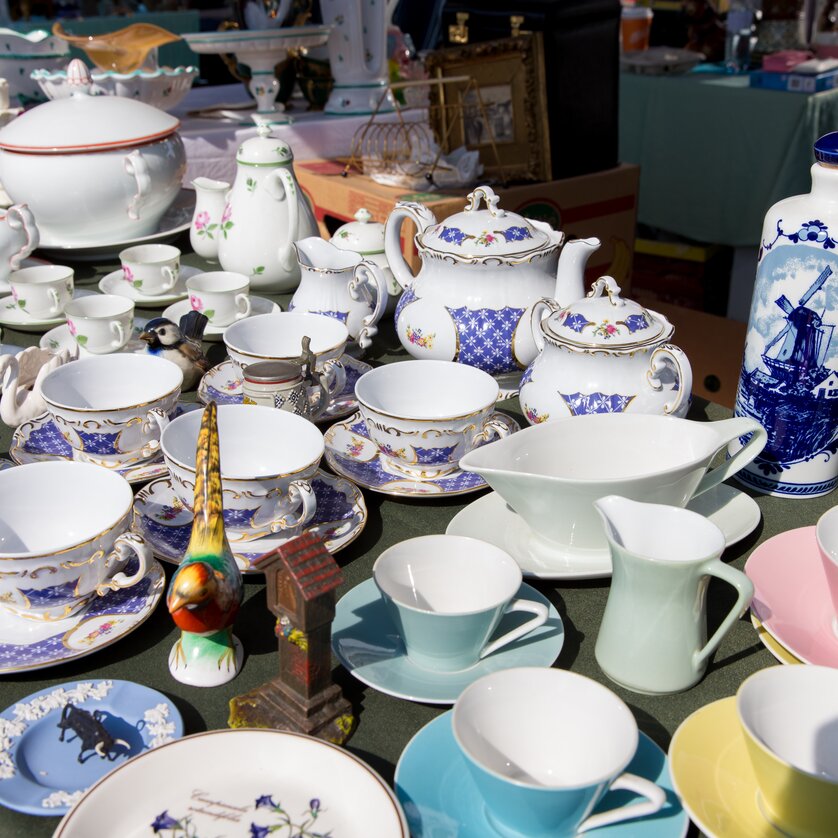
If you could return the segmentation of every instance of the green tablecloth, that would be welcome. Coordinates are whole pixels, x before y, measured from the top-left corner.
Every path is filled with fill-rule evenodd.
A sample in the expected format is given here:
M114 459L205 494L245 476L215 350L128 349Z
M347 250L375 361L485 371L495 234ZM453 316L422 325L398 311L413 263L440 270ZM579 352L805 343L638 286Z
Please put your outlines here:
M277 647L273 618L267 611L261 578L248 577L245 586L245 599L235 629L247 652L243 670L231 683L214 689L193 688L174 681L167 669L167 654L177 635L163 603L138 631L89 657L54 668L0 678L0 710L33 692L81 678L122 678L140 682L166 693L183 713L187 733L226 727L229 699L260 684L277 673ZM595 640L608 592L607 580L561 584L535 583L556 606L564 620L565 640L557 665L595 678L615 690L631 706L641 729L665 749L676 726L695 709L720 697L732 695L746 675L776 662L759 640L747 616L740 620L721 645L702 683L682 694L663 697L638 695L614 686L603 676L594 659ZM364 533L336 557L346 576L340 595L371 576L372 563L383 549L403 539L422 534L443 532L451 518L475 498L467 495L444 499L400 499L364 492L369 515ZM398 700L361 685L337 664L333 675L351 701L360 723L347 748L367 761L391 783L396 762L409 739L444 708ZM753 535L727 551L724 559L740 568L757 543L790 528L813 524L835 498L796 501L757 497L764 519ZM0 812L0 837L50 835L58 820ZM733 604L733 590L713 581L709 591L709 622L712 630ZM391 329L384 328L371 353L373 363L406 356ZM77 266L77 285L90 288L102 273L116 265ZM691 416L697 419L720 419L729 413L726 409L696 399ZM39 336L5 330L5 343L36 344ZM6 453L12 432L4 426L0 429L0 453ZM520 419L517 400L500 405ZM183 258L186 264L201 264L192 254ZM223 344L213 346L213 355L223 353ZM188 250L188 240L178 243ZM111 838L104 826L101 835ZM152 317L152 311L137 312Z
M651 76L622 73L620 83L620 160L641 165L638 221L699 241L736 246L758 245L765 211L780 198L809 192L813 142L824 133L838 130L838 89L813 95L749 88L747 76L724 76L696 73L679 76Z

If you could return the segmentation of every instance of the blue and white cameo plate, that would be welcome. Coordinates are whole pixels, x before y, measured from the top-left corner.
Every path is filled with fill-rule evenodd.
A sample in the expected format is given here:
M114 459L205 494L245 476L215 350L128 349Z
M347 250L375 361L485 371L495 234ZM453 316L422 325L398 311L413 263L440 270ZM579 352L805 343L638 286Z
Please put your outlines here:
M303 533L313 532L323 538L327 549L333 554L344 548L359 536L367 522L367 510L360 490L349 481L318 471L311 482L317 502L317 508L313 520L301 530L299 528L245 542L230 542L234 557L243 573L259 573L254 563L264 555L282 545L290 539ZM170 479L164 478L155 481L142 488L135 497L133 529L143 537L158 558L176 564L180 563L190 539L193 516L183 505L175 493Z
M0 607L0 675L39 669L83 657L112 644L136 629L153 613L165 589L165 574L160 564L154 561L145 577L131 587L110 591L101 597L96 597L84 611L62 620L46 621L23 619Z
M417 666L408 658L401 639L387 612L374 580L368 578L339 599L332 629L332 647L341 664L357 679L381 692L398 698L434 704L452 705L464 689L475 680L492 672L519 666L551 666L559 655L565 636L561 617L553 605L535 589L524 582L515 597L535 601L548 606L549 611L546 623L518 640L484 658L468 669L456 672L437 672ZM520 613L505 614L495 633L498 637L527 621L532 616Z
M486 488L487 484L480 475L458 469L442 477L430 479L414 479L389 471L385 464L385 459L369 436L367 428L359 412L346 419L335 423L325 433L325 458L332 469L362 487L388 495L399 496L451 496L474 492ZM521 429L518 423L508 415L497 413L495 417L502 418L509 426L512 433Z
M20 700L0 714L0 805L31 815L57 816L66 813L90 785L138 754L183 736L183 721L175 705L160 692L129 681L117 680L97 680L68 683L40 691ZM92 714L104 728L104 735L76 712L72 708Z
M197 398L206 405L213 399L218 404L242 404L242 381L232 360L227 359L207 372L202 378L197 390ZM342 391L336 396L323 414L317 421L329 421L350 415L357 410L357 402L355 398L355 384L360 376L373 368L368 364L345 354L339 358L346 371L346 382Z
M64 438L48 412L23 423L15 430L9 450L9 456L19 465L37 462L73 459L71 446ZM161 452L147 460L116 469L130 484L140 484L168 474L168 470ZM176 417L184 412L200 409L200 405L182 402L176 407Z
M498 834L487 819L484 801L471 778L465 760L456 743L451 726L452 710L430 722L413 737L403 751L395 770L395 788L397 797L404 808L412 838L483 838ZM667 756L651 739L641 732L637 751L625 771L655 782L666 792L666 800L661 810L649 816L600 827L590 833L605 838L683 838L687 832L689 820L673 788ZM630 792L614 791L607 793L594 811L602 811L644 799Z

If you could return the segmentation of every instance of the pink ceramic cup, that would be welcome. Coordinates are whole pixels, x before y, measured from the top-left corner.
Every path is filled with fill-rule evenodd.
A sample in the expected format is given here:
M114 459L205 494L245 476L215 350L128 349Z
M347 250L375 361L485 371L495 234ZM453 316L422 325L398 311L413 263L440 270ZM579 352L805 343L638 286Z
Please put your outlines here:
M831 510L823 514L817 523L816 534L827 583L833 605L833 616L832 625L833 631L838 637L838 506L834 506Z

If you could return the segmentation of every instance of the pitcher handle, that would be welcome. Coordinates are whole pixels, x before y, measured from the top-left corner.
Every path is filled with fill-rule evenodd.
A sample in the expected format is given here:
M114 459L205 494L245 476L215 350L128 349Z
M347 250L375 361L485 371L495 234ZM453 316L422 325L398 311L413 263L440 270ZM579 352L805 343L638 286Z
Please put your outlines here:
M401 228L404 220L409 219L413 221L420 233L437 222L433 212L423 205L415 202L398 202L388 218L385 228L385 255L389 266L396 281L405 291L410 286L415 278L404 257L401 246Z
M676 368L678 388L675 400L664 404L663 409L666 415L676 414L682 407L686 407L689 403L692 387L692 371L690 363L685 353L678 347L672 344L660 344L652 353L650 360L650 367L646 374L647 381L653 390L657 392L661 391L663 387L658 374L670 363Z
M532 308L530 320L531 330L534 342L539 353L543 352L544 344L544 338L541 326L542 321L551 314L560 311L561 307L556 301L549 298L542 298L535 303Z
M124 167L127 174L133 176L137 190L130 202L128 208L128 215L130 219L135 221L140 219L142 206L146 199L152 193L152 186L150 172L146 161L139 150L134 150L124 158Z
M17 230L23 228L26 238L24 245L8 259L11 270L18 270L22 260L29 256L38 246L40 242L39 233L34 217L26 204L18 204L10 207L7 211L10 229Z
M592 815L585 819L577 829L577 833L583 832L622 821L651 815L660 810L666 801L666 794L664 790L651 781L627 772L617 777L610 785L609 790L627 790L648 799L644 802L635 803L625 806L619 806L610 810Z
M368 286L372 286L376 292L376 302L373 312L362 319L362 327L357 338L358 345L362 349L368 348L371 344L371 339L378 331L375 325L379 322L383 314L389 298L386 282L381 267L368 260L364 260L355 267L352 278L349 283L348 288L351 298L356 301L365 298L368 304L373 301Z
M716 431L724 437L719 443L717 451L737 438L749 433L753 434L746 444L723 464L707 472L702 478L692 496L695 497L714 487L746 466L761 452L767 441L767 434L764 428L755 420L748 417L737 417L712 423Z
M545 623L548 617L548 607L543 603L525 599L515 599L505 609L504 614L515 612L527 612L536 616L485 646L478 657L482 659L492 654L499 649L519 639Z
M693 668L698 671L707 660L716 650L725 636L733 626L736 621L740 619L750 605L754 592L754 586L750 579L742 572L725 564L720 559L712 559L704 564L701 569L704 575L712 576L728 583L738 591L737 599L733 607L712 636L706 643L702 649L693 654Z
M286 244L279 248L278 259L284 270L293 271L297 265L296 252L292 243L298 238L299 216L299 207L297 197L297 185L290 171L286 167L281 167L271 174L272 180L268 183L277 183L281 188L281 195L272 190L268 191L278 201L283 194L288 205L288 219L284 239Z
M313 401L310 397L308 403L311 421L316 421L329 406L331 397L325 381L324 382L325 374L316 370L312 370L312 377L317 387L317 394ZM304 381L303 385L305 389L306 384Z
M153 559L151 549L141 536L132 532L125 532L116 538L113 551L105 562L109 565L116 559L123 567L133 553L137 557L139 566L136 572L129 576L121 571L117 573L112 577L96 586L96 593L100 596L117 589L131 587L145 577L151 566Z
M330 399L335 397L341 393L345 387L346 381L346 371L342 363L336 359L324 362L321 372L322 379L325 383Z

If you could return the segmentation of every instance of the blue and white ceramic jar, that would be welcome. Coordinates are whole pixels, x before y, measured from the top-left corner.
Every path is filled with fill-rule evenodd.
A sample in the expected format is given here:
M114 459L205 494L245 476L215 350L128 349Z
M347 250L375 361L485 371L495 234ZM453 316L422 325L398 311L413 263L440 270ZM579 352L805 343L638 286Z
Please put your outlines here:
M736 475L739 481L762 492L786 497L812 497L830 492L838 482L838 337L834 333L838 318L838 132L822 136L814 145L816 163L812 168L812 192L784 199L769 209L765 218L735 413L757 419L768 432L768 442L759 456ZM728 446L731 454L741 447L741 440Z

